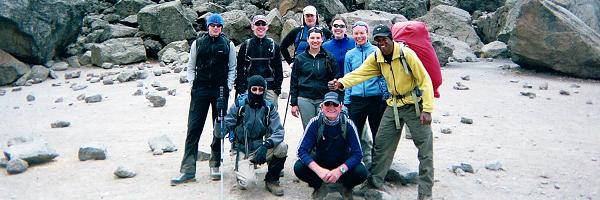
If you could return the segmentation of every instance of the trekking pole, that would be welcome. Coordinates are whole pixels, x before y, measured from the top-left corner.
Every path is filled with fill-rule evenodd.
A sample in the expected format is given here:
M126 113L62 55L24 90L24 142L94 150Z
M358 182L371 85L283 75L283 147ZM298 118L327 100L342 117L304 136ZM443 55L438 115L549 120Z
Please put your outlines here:
M224 112L225 108L221 107L218 111L218 116L220 123L221 144L220 151L220 166L224 165L223 164L224 144ZM221 199L224 199L224 178L223 171L221 171L220 174L221 178L220 179ZM220 86L220 90L219 99L220 99L224 101L224 90L223 86Z
M284 117L283 126L285 129L285 125L288 113L288 110L290 102L290 95L288 94L287 102L286 105L286 109Z

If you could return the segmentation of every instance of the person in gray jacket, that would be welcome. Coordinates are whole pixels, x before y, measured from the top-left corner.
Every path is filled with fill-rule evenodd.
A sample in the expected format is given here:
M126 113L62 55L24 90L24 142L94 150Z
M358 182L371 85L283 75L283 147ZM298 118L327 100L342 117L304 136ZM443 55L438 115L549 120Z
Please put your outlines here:
M219 138L224 138L224 133L230 133L230 141L233 141L232 149L236 154L236 163L239 159L249 159L251 163L258 165L268 163L268 171L265 176L265 186L268 191L277 196L281 196L285 193L279 184L280 173L283 169L285 161L287 157L287 144L283 142L284 138L284 130L278 113L275 107L269 100L265 99L265 92L267 84L264 78L259 75L254 75L248 79L247 95L239 95L234 103L229 109L227 114L224 119L223 130L219 128L222 122L215 123L214 135ZM236 164L236 173L237 172L237 162ZM239 155L244 155L243 158Z

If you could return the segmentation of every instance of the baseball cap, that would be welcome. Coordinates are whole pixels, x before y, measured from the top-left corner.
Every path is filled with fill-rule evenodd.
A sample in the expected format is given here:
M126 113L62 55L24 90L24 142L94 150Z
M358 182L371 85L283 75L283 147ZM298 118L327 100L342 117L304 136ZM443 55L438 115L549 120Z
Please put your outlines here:
M323 103L328 102L332 102L338 104L340 104L339 99L338 101L339 95L335 92L329 92L325 94Z
M311 5L307 6L303 9L303 14L305 15L309 14L313 15L317 15L317 11L315 7L313 6L309 6Z
M378 36L391 37L391 35L392 35L390 30L389 27L386 26L382 24L376 25L373 31L373 38L377 37Z
M268 23L267 18L263 15L257 15L252 18L252 22L253 24L257 22L258 21L265 21L263 22Z

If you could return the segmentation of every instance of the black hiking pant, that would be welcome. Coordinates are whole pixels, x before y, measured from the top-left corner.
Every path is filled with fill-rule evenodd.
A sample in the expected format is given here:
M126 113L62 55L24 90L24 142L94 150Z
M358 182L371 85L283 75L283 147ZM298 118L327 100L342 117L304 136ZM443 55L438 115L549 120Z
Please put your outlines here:
M355 124L357 129L357 133L362 134L368 116L370 128L372 135L373 140L376 135L384 112L387 106L386 102L381 100L382 96L363 97L357 96L350 96L350 100L351 102L348 108L348 113L349 117ZM374 146L375 144L371 145Z
M369 173L365 166L361 162L357 166L343 174L338 180L338 183L342 183L343 186L349 189L351 189L360 184L364 182L367 178ZM313 171L309 167L304 165L299 159L294 166L294 172L297 177L301 180L308 183L309 186L315 189L320 188L324 181ZM340 165L336 165L336 167L331 167L331 170L335 168ZM323 167L326 168L323 164L318 164Z

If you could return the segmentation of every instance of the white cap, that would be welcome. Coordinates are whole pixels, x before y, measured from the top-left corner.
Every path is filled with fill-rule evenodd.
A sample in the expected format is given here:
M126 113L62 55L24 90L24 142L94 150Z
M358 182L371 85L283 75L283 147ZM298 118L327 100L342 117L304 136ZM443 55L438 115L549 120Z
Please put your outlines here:
M317 15L317 11L315 7L310 5L308 6L306 6L303 10L303 14L305 15L309 14L313 15Z

